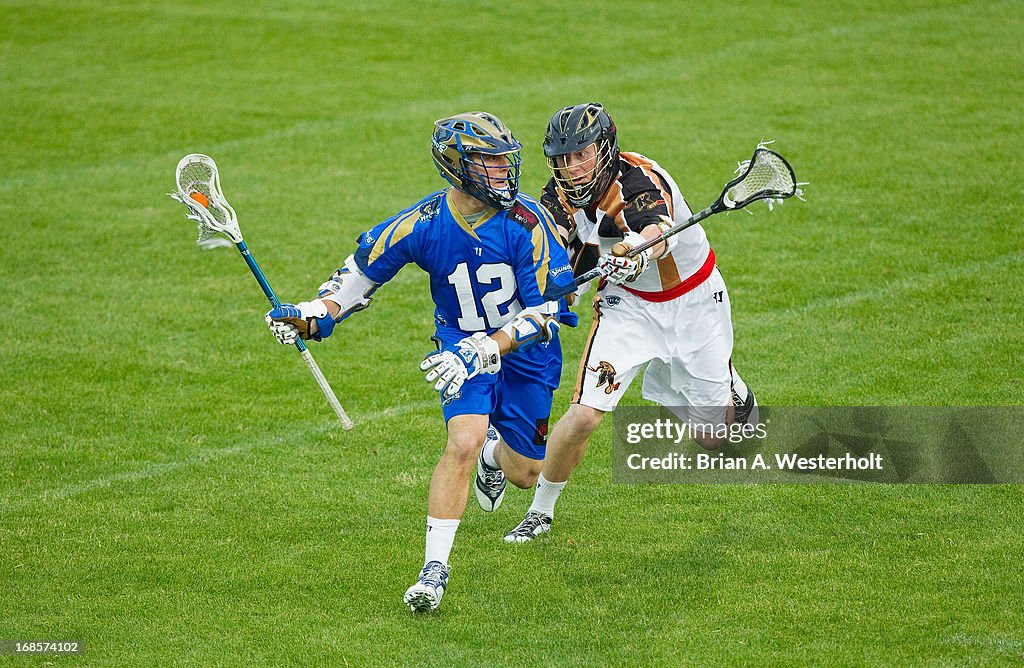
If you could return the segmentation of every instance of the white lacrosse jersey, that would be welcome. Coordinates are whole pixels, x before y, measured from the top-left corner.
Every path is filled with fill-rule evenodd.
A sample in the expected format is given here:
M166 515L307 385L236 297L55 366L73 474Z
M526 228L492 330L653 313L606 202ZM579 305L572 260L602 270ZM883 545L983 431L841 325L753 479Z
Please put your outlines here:
M628 231L639 232L650 224L658 224L660 216L667 216L677 223L690 218L692 212L674 180L658 163L638 153L621 152L618 173L600 202L585 209L574 208L558 192L552 178L546 185L541 200L554 216L570 249L574 276L579 276L595 266L600 255L610 253L613 245L621 241ZM715 266L715 259L703 227L698 224L676 235L676 247L669 255L651 263L646 271L633 282L623 286L625 290L647 301L662 302L686 293L707 280Z

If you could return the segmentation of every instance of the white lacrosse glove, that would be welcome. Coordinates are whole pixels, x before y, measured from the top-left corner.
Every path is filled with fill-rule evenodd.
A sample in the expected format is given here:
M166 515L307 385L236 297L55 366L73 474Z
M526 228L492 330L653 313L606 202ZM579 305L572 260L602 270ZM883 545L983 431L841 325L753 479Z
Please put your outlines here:
M463 384L468 380L482 373L495 374L500 370L500 354L497 342L485 334L479 332L458 342L455 352L446 350L428 354L418 367L425 373L425 381L434 383L434 389L440 393L443 398L453 397L459 393Z
M286 345L294 345L297 339L308 340L313 339L318 341L330 335L334 329L335 321L330 315L326 305L322 300L317 299L310 302L303 302L295 305L289 304L283 304L267 312L265 320L269 328L279 343ZM317 331L311 333L313 323L317 323Z
M624 256L620 257L609 254L602 255L599 259L597 266L608 282L617 285L635 281L648 268L649 260L649 250L645 250L632 258ZM635 232L629 232L622 241L631 248L638 246L647 241L642 236Z

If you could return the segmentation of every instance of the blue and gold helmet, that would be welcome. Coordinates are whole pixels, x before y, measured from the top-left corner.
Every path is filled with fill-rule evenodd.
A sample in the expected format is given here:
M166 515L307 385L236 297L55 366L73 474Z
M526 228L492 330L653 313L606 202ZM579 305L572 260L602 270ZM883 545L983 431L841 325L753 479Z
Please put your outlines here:
M442 119L436 121L432 139L432 156L441 176L459 190L495 208L510 209L518 194L521 159L521 145L500 119L486 112L469 112ZM483 156L500 156L504 158L499 164L492 159L487 161Z

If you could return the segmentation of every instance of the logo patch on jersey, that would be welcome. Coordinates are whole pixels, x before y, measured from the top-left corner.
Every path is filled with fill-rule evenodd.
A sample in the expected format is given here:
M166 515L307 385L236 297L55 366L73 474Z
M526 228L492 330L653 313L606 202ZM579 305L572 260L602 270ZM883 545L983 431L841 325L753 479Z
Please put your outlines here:
M517 201L511 209L509 213L512 218L530 232L540 221L539 216Z
M648 191L639 194L634 200L632 204L637 212L641 212L653 209L666 204L665 200L658 194Z
M621 297L613 295L609 296L602 298L605 304L610 307L614 307L618 305L621 301Z
M611 394L619 388L620 384L615 382L616 371L613 365L606 361L602 361L595 367L587 367L589 371L598 372L598 380L596 384L598 388L605 386L605 394Z
M442 197L442 194L435 197L422 204L419 210L419 222L427 220L433 217L438 211Z
M540 446L546 446L549 428L549 416L536 421L535 433L532 442L532 444Z

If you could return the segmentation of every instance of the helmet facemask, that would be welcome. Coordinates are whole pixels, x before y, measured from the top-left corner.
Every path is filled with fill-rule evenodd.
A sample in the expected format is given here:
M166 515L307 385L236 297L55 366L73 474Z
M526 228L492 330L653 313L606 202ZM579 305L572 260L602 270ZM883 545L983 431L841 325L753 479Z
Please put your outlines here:
M613 160L617 158L618 152L613 150L612 143L605 139L589 145L595 147L590 156L580 161L572 162L572 154L554 156L546 158L548 166L552 173L558 189L572 206L583 208L595 203L604 193L611 181Z
M510 209L518 193L521 170L521 156L518 150L513 152L497 154L469 151L463 153L460 160L461 168L462 191L499 209Z
M580 208L592 207L602 198L618 171L618 154L617 130L614 123L601 104L593 102L562 108L554 114L545 133L544 153L558 189L570 205ZM582 153L587 153L582 164L578 159Z

